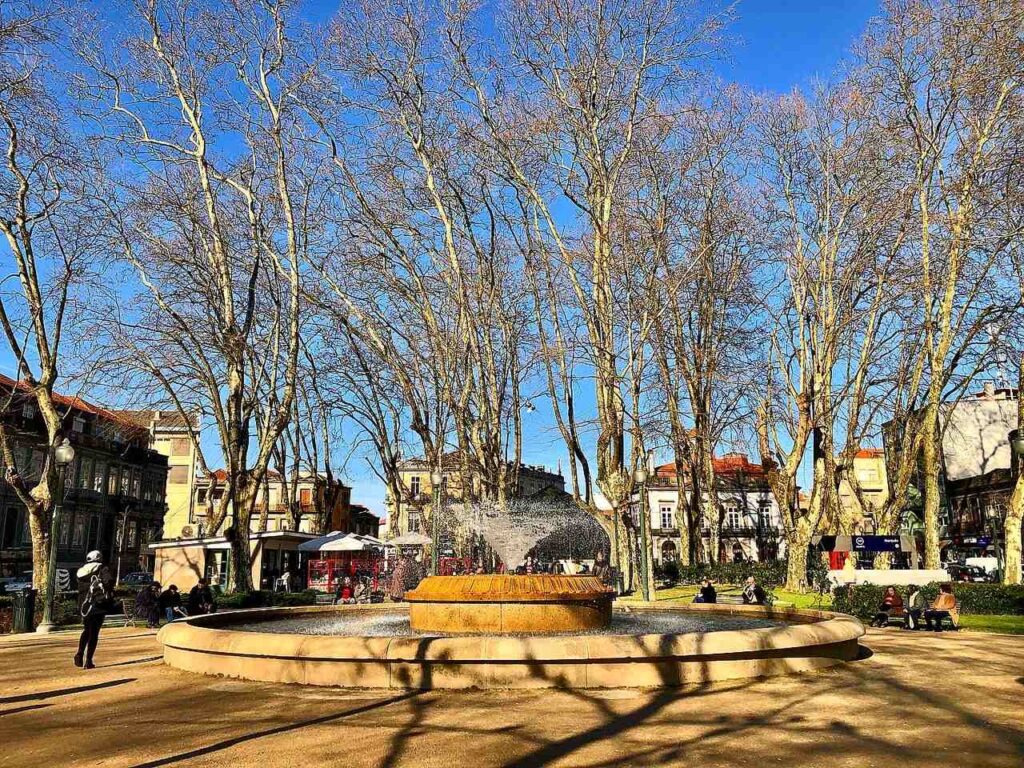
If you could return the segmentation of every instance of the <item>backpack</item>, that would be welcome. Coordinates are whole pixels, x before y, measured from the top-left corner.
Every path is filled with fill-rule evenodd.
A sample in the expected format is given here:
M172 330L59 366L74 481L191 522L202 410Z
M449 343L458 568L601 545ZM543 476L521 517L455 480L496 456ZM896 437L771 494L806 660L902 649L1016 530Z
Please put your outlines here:
M98 571L91 575L91 581L87 588L86 593L81 606L81 614L84 618L101 612L105 612L111 600L111 596Z

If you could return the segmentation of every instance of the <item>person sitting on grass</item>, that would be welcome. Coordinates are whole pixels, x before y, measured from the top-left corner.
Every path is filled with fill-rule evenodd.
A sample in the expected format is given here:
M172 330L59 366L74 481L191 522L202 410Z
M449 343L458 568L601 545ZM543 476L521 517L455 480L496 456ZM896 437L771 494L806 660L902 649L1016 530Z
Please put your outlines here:
M696 603L701 603L712 604L717 603L717 593L711 579L704 579L697 595L694 601Z
M903 601L901 597L893 586L889 586L885 592L882 603L872 622L872 626L883 627L887 626L889 619L891 615L901 615L903 610Z
M956 606L956 601L951 584L947 583L941 585L939 594L933 603L931 609L925 611L924 615L927 629L941 632L943 619L949 618L955 628L958 621L958 614Z
M766 594L763 588L758 584L753 576L749 576L747 580L742 592L742 598L743 604L765 605L766 601Z

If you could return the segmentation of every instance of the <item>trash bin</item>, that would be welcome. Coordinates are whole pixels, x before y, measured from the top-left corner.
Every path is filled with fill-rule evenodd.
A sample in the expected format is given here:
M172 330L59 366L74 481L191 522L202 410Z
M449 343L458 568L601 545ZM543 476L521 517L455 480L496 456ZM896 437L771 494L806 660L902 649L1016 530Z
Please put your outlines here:
M34 618L36 590L29 588L15 593L13 597L13 633L20 633L32 632L34 628Z

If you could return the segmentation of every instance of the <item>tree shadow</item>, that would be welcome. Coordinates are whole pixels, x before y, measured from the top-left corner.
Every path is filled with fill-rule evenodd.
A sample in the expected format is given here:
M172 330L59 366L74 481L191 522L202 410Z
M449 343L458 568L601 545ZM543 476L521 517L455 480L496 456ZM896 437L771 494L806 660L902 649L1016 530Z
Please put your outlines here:
M359 715L411 699L421 694L420 690L407 693L384 700L336 713L271 728L220 741L213 744L159 759L135 765L134 768L155 768L191 759L227 749L247 742L266 737L294 731L304 728L332 722Z
M89 685L58 689L54 690L0 698L0 704L14 703L28 701L38 701L56 697L112 687L134 682L136 678L126 678L96 683Z
M96 665L100 668L109 668L157 661L161 661L163 657L160 655L153 656L108 664Z
M34 704L8 710L0 711L0 717L19 713L27 711L36 710L53 706L50 704Z

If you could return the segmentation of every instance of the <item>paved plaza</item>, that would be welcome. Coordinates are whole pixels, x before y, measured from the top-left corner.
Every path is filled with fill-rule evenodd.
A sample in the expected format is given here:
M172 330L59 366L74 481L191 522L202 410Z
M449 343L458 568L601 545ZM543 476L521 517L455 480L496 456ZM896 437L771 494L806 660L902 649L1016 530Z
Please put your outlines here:
M980 768L1024 765L1024 637L960 633L939 636L872 630L864 640L865 658L833 671L765 680L727 683L680 691L394 692L350 691L252 683L193 675L164 667L154 632L127 628L104 630L95 670L81 671L70 665L76 635L0 637L0 765L5 766L355 766L583 766L646 765L867 767L872 766L968 766Z

